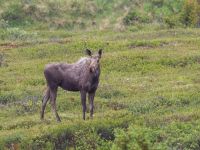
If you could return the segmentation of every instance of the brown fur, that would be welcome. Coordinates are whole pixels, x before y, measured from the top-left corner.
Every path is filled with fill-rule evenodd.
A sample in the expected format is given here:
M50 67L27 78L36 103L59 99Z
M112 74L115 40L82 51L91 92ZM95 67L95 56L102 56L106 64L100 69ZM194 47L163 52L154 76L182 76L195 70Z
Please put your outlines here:
M86 52L89 57L82 58L78 61L77 62L72 64L62 63L58 63L48 64L45 66L44 73L47 83L47 89L42 102L41 117L42 120L44 117L44 113L46 105L50 98L52 110L54 113L56 117L57 121L61 121L56 109L56 103L57 91L58 87L60 87L68 91L80 91L83 113L83 118L85 121L86 103L86 96L88 93L88 97L90 104L90 116L92 119L94 106L93 104L95 93L99 83L100 69L100 64L99 62L101 57L102 51L103 50L99 50L97 55L92 55L91 51L87 49Z

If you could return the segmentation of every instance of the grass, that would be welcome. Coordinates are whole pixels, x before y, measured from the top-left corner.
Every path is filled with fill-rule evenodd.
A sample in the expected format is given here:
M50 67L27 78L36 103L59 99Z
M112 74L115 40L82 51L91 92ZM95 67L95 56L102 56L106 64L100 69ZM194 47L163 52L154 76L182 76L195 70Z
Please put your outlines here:
M118 1L116 0L76 0L78 1L70 0L66 1L62 0L57 1L37 0L13 0L12 2L8 2L4 0L2 0L0 6L0 28L14 27L18 27L22 29L26 28L28 29L32 28L41 30L42 29L48 29L52 30L56 29L79 30L103 30L107 29L124 30L128 27L131 30L136 31L149 28L149 24L154 27L161 29L165 28L184 27L199 27L199 6L197 0L178 0L174 1L158 0L133 0L135 1L125 0Z
M76 147L78 149L147 149L199 149L199 143L200 118L199 114L200 98L199 92L200 86L199 68L200 58L199 46L200 48L200 41L199 37L200 33L199 29L177 29L154 31L155 30L133 32L129 31L119 32L108 31L74 32L68 32L65 30L39 31L29 30L22 32L17 29L16 34L24 34L27 36L15 36L15 40L11 40L10 36L6 36L0 42L0 123L0 149L43 149L63 149ZM63 123L57 124L48 104L45 115L45 121L40 121L39 116L42 96L46 86L43 71L44 65L51 62L58 62L62 61L71 63L84 56L84 49L88 48L96 50L103 48L104 52L102 57L101 64L102 69L99 87L95 99L95 113L94 120L87 119L86 121L82 121L80 97L78 93L65 92L59 88L57 103L58 111ZM80 139L85 140L82 143ZM94 147L87 147L91 145Z

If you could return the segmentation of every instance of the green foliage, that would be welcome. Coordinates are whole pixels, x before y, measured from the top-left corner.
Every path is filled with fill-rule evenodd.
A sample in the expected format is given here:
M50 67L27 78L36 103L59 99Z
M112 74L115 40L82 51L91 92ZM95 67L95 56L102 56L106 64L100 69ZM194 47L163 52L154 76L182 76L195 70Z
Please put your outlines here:
M199 91L200 85L199 72L198 74L200 57L199 48L200 44L199 39L200 33L198 29L177 29L159 30L151 29L133 32L128 30L125 32L101 31L85 32L87 31L71 32L66 32L66 30L44 30L22 29L19 27L10 33L10 36L15 33L24 35L9 41L8 35L4 40L0 39L0 52L2 55L3 64L0 69L0 149L14 149L13 147L20 149L104 149L193 149L199 149L200 113L199 109L200 99L200 95ZM84 56L84 51L87 47L96 51L103 47L103 53L101 63L101 72L100 83L95 98L95 108L94 119L89 119L89 115L88 110L86 121L82 121L82 113L79 93L68 92L58 89L57 106L58 112L62 119L62 123L56 123L48 102L45 114L45 120L41 121L39 117L42 97L46 82L43 75L43 69L46 64L52 62L65 62L72 63ZM31 40L25 36L37 32L36 36L36 40ZM12 27L5 27L5 33L11 28Z
M36 37L37 39L37 35L36 31L35 33L29 33L22 29L18 28L11 28L9 27L3 30L2 31L0 34L0 39L5 40L5 41L8 40L16 41L21 40L26 40L26 41L35 39Z
M9 25L8 21L6 21L3 19L1 19L0 22L0 28L5 29L8 27L9 27Z
M9 102L16 101L18 97L19 96L17 96L11 92L3 93L1 90L0 95L1 93L0 98L0 103L3 104L7 104Z
M9 24L20 24L26 19L23 19L27 16L26 15L23 11L23 5L20 3L13 3L15 4L11 4L7 10L8 11L3 12L2 15L2 19L3 19L9 22Z
M180 21L179 17L180 19L179 15L175 15L173 16L168 16L164 18L164 22L166 23L169 28L174 28L181 25L179 19Z
M116 129L115 132L116 137L112 146L112 150L123 150L127 149L136 150L143 150L150 149L148 150L159 149L183 149L181 148L188 149L199 149L199 146L197 141L199 140L199 127L192 129L190 124L184 123L174 122L164 129L162 128L148 128L144 126L137 126L133 125L129 127L127 131L126 131L122 129Z
M171 28L182 25L189 26L196 26L199 21L199 7L196 0L175 0L155 0L131 1L127 0L119 1L114 0L110 1L94 0L88 0L84 1L82 0L76 1L70 0L66 1L62 0L58 1L46 1L36 0L32 1L22 0L16 0L9 3L2 1L2 5L0 7L2 11L0 17L0 26L5 27L26 27L50 29L59 29L63 28L68 30L99 29L106 29L115 27L115 28L120 30L124 29L124 26L136 26L141 28L145 28L143 26L153 25L157 23L161 26L166 25ZM5 5L7 7L2 7Z
M149 129L144 127L144 128L136 126L131 126L128 130L127 132L121 129L116 129L115 132L116 137L114 141L114 145L113 143L112 148L114 150L142 150L153 149L153 142L155 142L155 133L151 132L153 131Z
M7 65L5 58L6 58L6 57L4 53L0 53L0 67L8 66Z
M124 19L123 17L123 21L125 25L133 25L141 23L149 23L150 21L149 16L146 15L148 14L143 13L143 14L140 12L136 10L133 10L129 12L125 17Z
M156 19L158 21L162 21L163 18L169 16L173 14L174 15L178 13L179 13L179 10L180 12L182 6L183 0L175 0L177 1L169 0L150 0L152 1L148 1L144 3L144 8L146 12L147 10L147 12L152 14L155 20Z
M200 20L199 14L200 12L199 10L200 6L198 2L196 1L198 0L185 0L182 10L181 15L181 19L182 23L186 26L191 26L196 27L198 24Z
M75 132L74 138L75 142L75 145L76 149L80 150L85 149L102 149L109 150L111 146L111 142L107 141L106 142L103 138L102 140L98 134L97 136L97 133L93 130L95 129L89 129L91 130L81 131L83 130Z

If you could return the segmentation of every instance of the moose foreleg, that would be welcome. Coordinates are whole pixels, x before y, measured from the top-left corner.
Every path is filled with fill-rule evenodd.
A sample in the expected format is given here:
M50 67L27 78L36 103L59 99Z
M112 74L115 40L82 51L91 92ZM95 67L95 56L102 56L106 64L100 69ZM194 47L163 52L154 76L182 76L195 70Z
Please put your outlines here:
M86 92L85 91L81 91L81 98L82 106L83 116L84 121L85 119L86 105Z
M94 106L94 99L95 93L89 93L88 97L90 106L90 118L92 119L93 118Z

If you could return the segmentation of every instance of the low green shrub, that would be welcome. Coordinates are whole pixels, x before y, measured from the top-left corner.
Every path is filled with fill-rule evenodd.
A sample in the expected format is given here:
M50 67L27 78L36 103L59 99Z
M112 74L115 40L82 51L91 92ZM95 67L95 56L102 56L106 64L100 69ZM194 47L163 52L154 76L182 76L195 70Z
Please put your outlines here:
M61 124L54 126L50 129L48 128L39 130L39 133L31 134L26 134L29 132L34 132L36 131L31 129L26 133L26 129L37 124L36 122L25 121L15 126L11 126L6 130L12 130L11 128L18 129L16 128L24 129L24 131L13 133L5 137L1 137L0 142L1 145L10 148L15 144L21 149L59 149L73 148L78 149L102 149L109 150L111 146L111 141L114 140L114 129L117 127L122 129L127 128L129 123L132 119L130 115L126 114L126 118L121 114L113 116L118 119L110 119L96 120L84 122L76 120L75 122L68 124Z
M20 3L16 3L9 5L9 8L1 14L3 20L4 19L6 22L7 20L9 24L22 24L20 23L24 22L24 18L26 18L26 15L23 10L23 6L21 2Z
M155 131L149 128L140 126L132 126L130 127L129 127L127 131L126 131L122 129L116 129L115 132L116 139L115 137L114 143L112 146L112 150L141 150L154 149L153 146L155 142L157 145L156 140L157 136ZM155 146L157 147L156 149L160 146L158 145ZM164 149L164 146L161 147Z
M163 19L166 24L169 28L174 28L180 26L181 26L180 17L179 15L174 15L172 16L168 16Z
M127 129L129 130L120 129L116 129L115 131L115 135L116 137L112 146L112 150L122 150L126 149L135 150L142 150L147 149L152 150L157 149L161 150L174 149L193 149L191 150L199 149L199 126L198 126L194 129L191 124L186 123L174 122L172 123L166 127L151 128L143 126L143 125L138 126L136 125L132 125Z
M8 65L6 61L6 54L2 53L0 53L0 67L7 67Z
M0 28L5 29L9 27L9 25L8 21L7 21L3 19L1 19L0 22Z
M149 23L150 21L149 16L148 18L147 14L142 13L136 10L133 10L129 12L123 19L124 24L127 25L133 25L139 23Z
M7 92L5 93L0 93L0 104L4 104L4 105L8 103L13 102L17 100L18 100L19 96L18 96L15 94L11 92Z
M29 33L26 31L22 29L14 27L15 28L7 28L1 32L3 33L0 34L0 38L3 40L10 40L14 41L19 40L23 41L24 40L31 40L36 38L37 37L37 33L36 32L34 33Z
M75 132L74 139L75 143L75 147L77 150L88 149L88 150L91 149L105 149L109 150L110 145L111 143L106 141L106 140L101 139L101 138L96 132L94 129L88 129L90 130L85 130L87 131L82 130Z
M153 40L136 40L132 42L131 43L129 47L131 48L142 47L150 48L162 46L169 44L165 41Z
M198 0L185 0L182 10L181 14L181 18L180 18L182 23L186 26L198 27L197 26L200 20L200 16L199 15L200 11L199 11L200 6L197 1Z
M192 56L181 58L171 59L167 58L163 59L160 59L158 63L164 66L175 67L173 68L180 67L184 67L195 64L198 64L200 60L200 56L196 55L197 56Z

